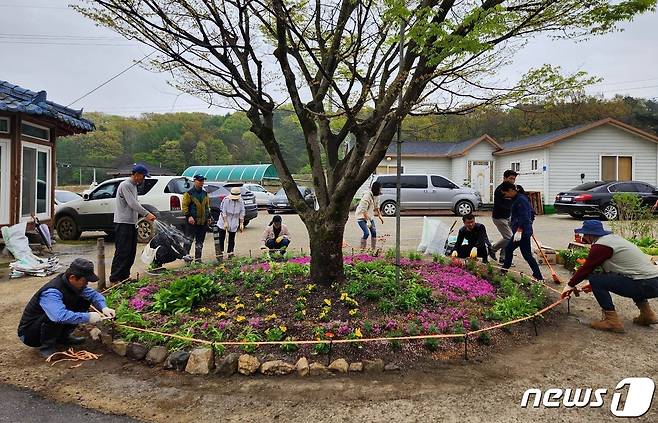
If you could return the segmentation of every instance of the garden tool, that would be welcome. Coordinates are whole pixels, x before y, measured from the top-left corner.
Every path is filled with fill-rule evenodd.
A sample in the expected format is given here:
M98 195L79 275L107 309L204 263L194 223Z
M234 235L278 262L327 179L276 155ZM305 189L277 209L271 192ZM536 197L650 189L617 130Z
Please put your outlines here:
M562 283L559 277L549 262L541 246L537 240L534 234L532 234L532 237L537 247L545 262L549 268L553 280L555 284L560 284Z

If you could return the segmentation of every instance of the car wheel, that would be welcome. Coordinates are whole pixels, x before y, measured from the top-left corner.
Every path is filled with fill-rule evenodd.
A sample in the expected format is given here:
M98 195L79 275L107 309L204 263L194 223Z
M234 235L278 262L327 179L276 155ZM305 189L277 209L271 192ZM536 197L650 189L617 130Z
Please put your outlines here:
M574 218L581 218L585 216L585 213L582 211L572 211L568 213L570 214L569 215Z
M609 203L605 204L602 208L602 213L606 220L617 220L619 216L619 212L618 208L615 204Z
M462 200L457 203L454 210L455 214L459 216L464 216L472 213L474 209L474 207L472 203L468 201L464 200Z
M155 227L153 223L145 219L141 219L137 224L137 239L139 243L147 243L154 237L155 233Z
M386 216L395 216L397 212L397 206L395 202L391 201L388 201L383 204L382 203L381 209L382 213Z
M81 232L78 227L77 223L73 217L69 216L63 216L58 220L56 225L56 229L58 236L61 240L77 240L80 238Z

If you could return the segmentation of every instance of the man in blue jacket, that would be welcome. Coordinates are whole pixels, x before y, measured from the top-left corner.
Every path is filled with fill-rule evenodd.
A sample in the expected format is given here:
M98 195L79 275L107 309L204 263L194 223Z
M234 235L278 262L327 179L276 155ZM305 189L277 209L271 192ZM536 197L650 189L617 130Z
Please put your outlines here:
M533 277L538 280L544 280L537 262L534 257L531 250L531 239L533 232L532 224L534 220L534 211L527 196L523 194L521 188L509 182L502 182L500 189L505 197L513 200L511 207L510 225L513 233L513 237L506 247L505 256L505 260L503 266L504 269L508 269L512 266L513 253L516 248L519 247L524 258L530 267L533 273Z
M96 282L98 278L94 272L94 266L91 261L79 258L74 260L67 270L43 286L32 298L25 308L18 327L18 337L27 346L39 348L40 354L45 358L56 352L55 345L60 344L74 345L84 343L85 338L71 336L78 324L89 323L94 324L100 322L104 318L115 318L115 311L107 306L104 296L86 285L90 282ZM92 303L101 313L88 311Z

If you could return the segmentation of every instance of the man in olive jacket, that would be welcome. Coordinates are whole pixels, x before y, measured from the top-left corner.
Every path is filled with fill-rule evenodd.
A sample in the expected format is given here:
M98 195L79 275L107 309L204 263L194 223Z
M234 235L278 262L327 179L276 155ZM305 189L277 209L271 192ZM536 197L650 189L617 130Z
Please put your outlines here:
M184 243L185 254L189 254L193 239L195 243L195 261L200 263L204 243L208 225L212 223L212 218L210 212L210 204L207 191L203 188L205 177L197 174L194 178L194 185L189 191L184 194L182 204L182 210L186 218L186 239Z

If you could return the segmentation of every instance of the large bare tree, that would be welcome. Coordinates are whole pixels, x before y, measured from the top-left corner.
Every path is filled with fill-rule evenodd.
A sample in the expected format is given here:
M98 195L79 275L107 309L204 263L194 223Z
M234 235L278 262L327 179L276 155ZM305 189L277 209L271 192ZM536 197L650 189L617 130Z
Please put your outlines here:
M498 72L531 37L541 34L577 39L614 31L617 23L654 8L656 0L599 1L595 0L223 0L85 0L77 9L96 22L156 49L150 67L171 73L174 83L182 90L205 98L208 102L245 111L251 123L251 131L262 141L276 168L286 193L308 229L312 259L310 277L321 284L343 279L342 242L351 200L385 155L400 122L411 113L455 114L492 104L501 105L548 95L560 96L578 89L592 80L583 74L561 75L559 68L546 65L509 81ZM308 207L297 189L273 131L273 116L282 104L291 104L303 130L319 211ZM398 53L401 29L405 32L403 54Z

